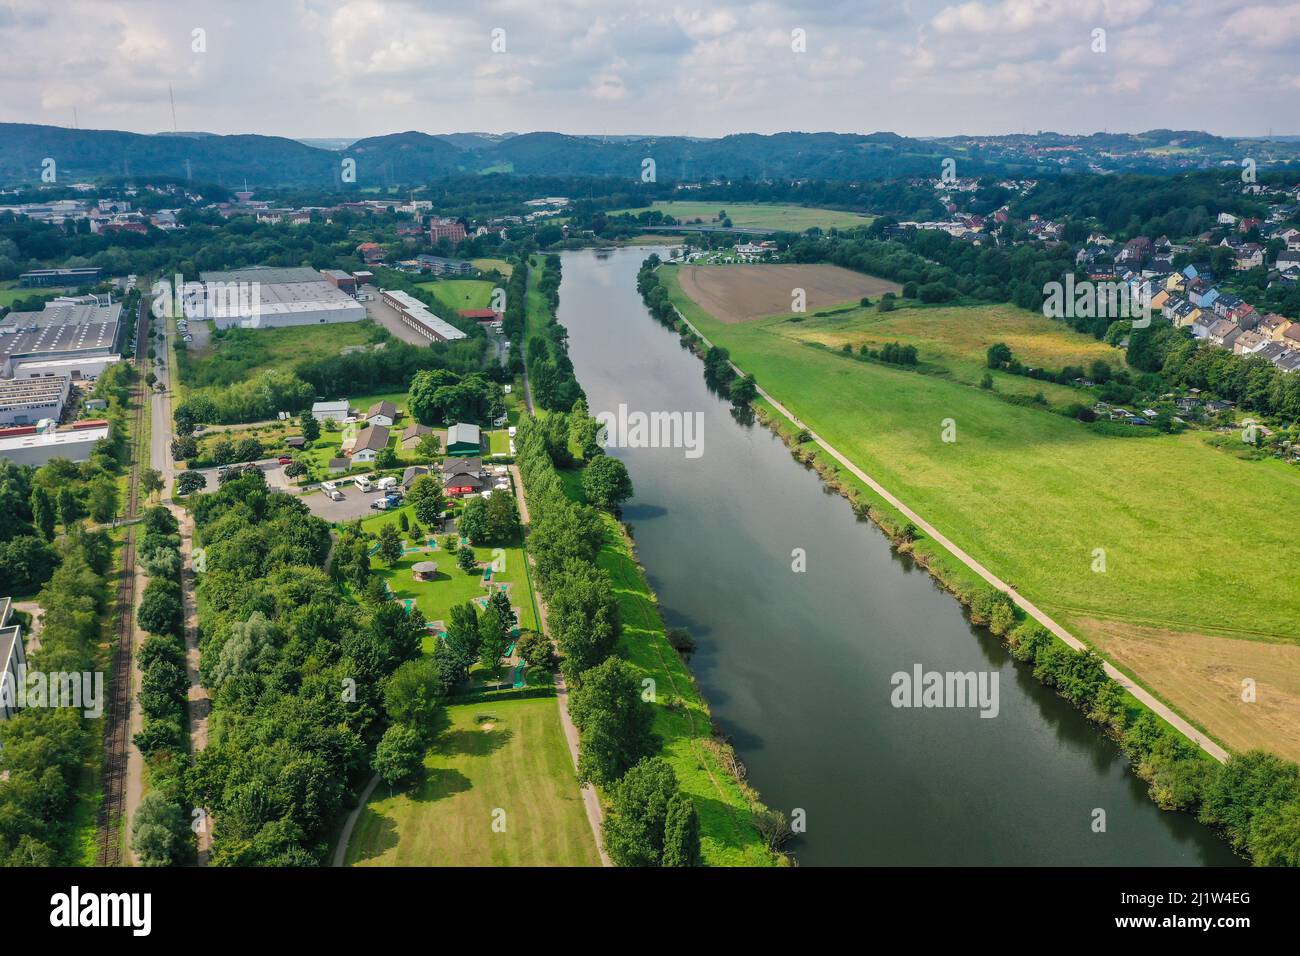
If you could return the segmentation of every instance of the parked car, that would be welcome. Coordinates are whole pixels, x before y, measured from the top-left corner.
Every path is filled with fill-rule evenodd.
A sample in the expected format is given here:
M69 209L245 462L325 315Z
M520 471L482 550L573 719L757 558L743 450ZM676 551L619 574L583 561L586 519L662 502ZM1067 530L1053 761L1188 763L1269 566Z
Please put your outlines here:
M277 462L280 465L286 465L292 463L293 459L291 457L282 455L278 457Z

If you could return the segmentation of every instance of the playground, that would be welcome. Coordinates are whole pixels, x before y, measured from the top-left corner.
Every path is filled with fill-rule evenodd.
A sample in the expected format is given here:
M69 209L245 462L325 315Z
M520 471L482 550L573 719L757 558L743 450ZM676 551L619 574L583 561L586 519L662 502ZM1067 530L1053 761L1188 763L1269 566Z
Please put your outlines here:
M517 623L513 636L517 639L522 631L537 629L536 609L522 549L519 545L503 548L472 547L467 540L461 538L457 549L470 548L476 559L476 572L467 574L458 567L457 555L446 551L444 539L424 535L419 542L404 538L404 555L390 567L371 551L371 571L383 581L392 598L410 610L417 606L429 623L423 646L425 654L432 653L438 640L446 637L446 626L453 606L472 602L481 613L495 593L502 592L508 595ZM533 682L516 651L516 642L512 641L496 679L484 684L481 680L489 675L477 666L471 674L474 690L522 687Z

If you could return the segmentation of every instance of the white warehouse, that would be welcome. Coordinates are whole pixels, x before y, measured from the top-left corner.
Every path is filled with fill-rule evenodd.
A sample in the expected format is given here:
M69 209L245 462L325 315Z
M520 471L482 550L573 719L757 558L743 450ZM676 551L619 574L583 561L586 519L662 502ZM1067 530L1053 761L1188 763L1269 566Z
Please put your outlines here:
M237 270L199 273L203 290L186 288L183 305L185 315L192 319L211 318L216 328L265 328L359 321L367 317L366 310L355 298L328 281L322 273L310 268L281 268L257 266Z

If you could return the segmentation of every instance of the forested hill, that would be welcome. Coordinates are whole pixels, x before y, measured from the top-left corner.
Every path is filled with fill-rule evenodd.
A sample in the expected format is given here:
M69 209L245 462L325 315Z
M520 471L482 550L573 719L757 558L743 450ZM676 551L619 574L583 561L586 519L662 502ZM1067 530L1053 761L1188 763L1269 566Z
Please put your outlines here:
M60 184L111 176L184 177L225 186L326 188L351 185L344 173L344 159L355 160L357 189L418 184L449 175L492 171L525 175L609 176L640 180L647 159L653 160L656 180L763 179L871 180L913 175L938 176L943 158L955 159L957 176L1003 175L1038 178L1063 169L1080 170L1098 162L1117 168L1155 170L1210 165L1227 155L1242 155L1240 143L1199 133L1110 134L1104 137L1065 137L1052 133L1022 136L916 139L885 132L865 134L787 132L769 135L737 134L715 139L623 136L610 139L545 132L503 136L480 134L433 135L410 131L360 139L340 151L277 136L188 133L152 135L25 124L0 124L0 184L39 182L44 160L53 159ZM1273 142L1258 151L1264 161L1286 161L1300 154L1300 145ZM1172 142L1180 144L1176 153L1161 152Z

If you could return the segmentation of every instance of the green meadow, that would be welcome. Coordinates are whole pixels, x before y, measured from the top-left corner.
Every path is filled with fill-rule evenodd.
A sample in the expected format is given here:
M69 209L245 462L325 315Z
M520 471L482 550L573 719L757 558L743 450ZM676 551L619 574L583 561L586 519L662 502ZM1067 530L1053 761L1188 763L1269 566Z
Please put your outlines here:
M447 706L443 726L426 756L424 776L409 789L393 792L381 783L360 815L347 850L347 865L416 866L600 866L598 853L563 732L556 698L504 699Z
M649 206L617 211L610 215L626 212L635 215L652 209L673 217L683 224L693 223L698 220L705 225L721 225L718 212L725 211L733 226L801 232L815 226L827 231L832 228L847 229L869 225L875 217L845 211L785 204L712 202L661 201Z
M837 352L794 343L765 322L726 325L712 319L680 292L670 267L663 272L671 296L684 315L799 418L990 569L1067 625L1080 619L1109 618L1145 626L1295 643L1300 635L1300 593L1288 571L1298 552L1294 529L1300 525L1300 471L1276 461L1245 461L1206 445L1206 434L1109 436L1049 411L1013 405L962 381L855 360ZM957 440L945 443L940 432L951 418ZM1105 557L1105 572L1093 571L1099 548Z

